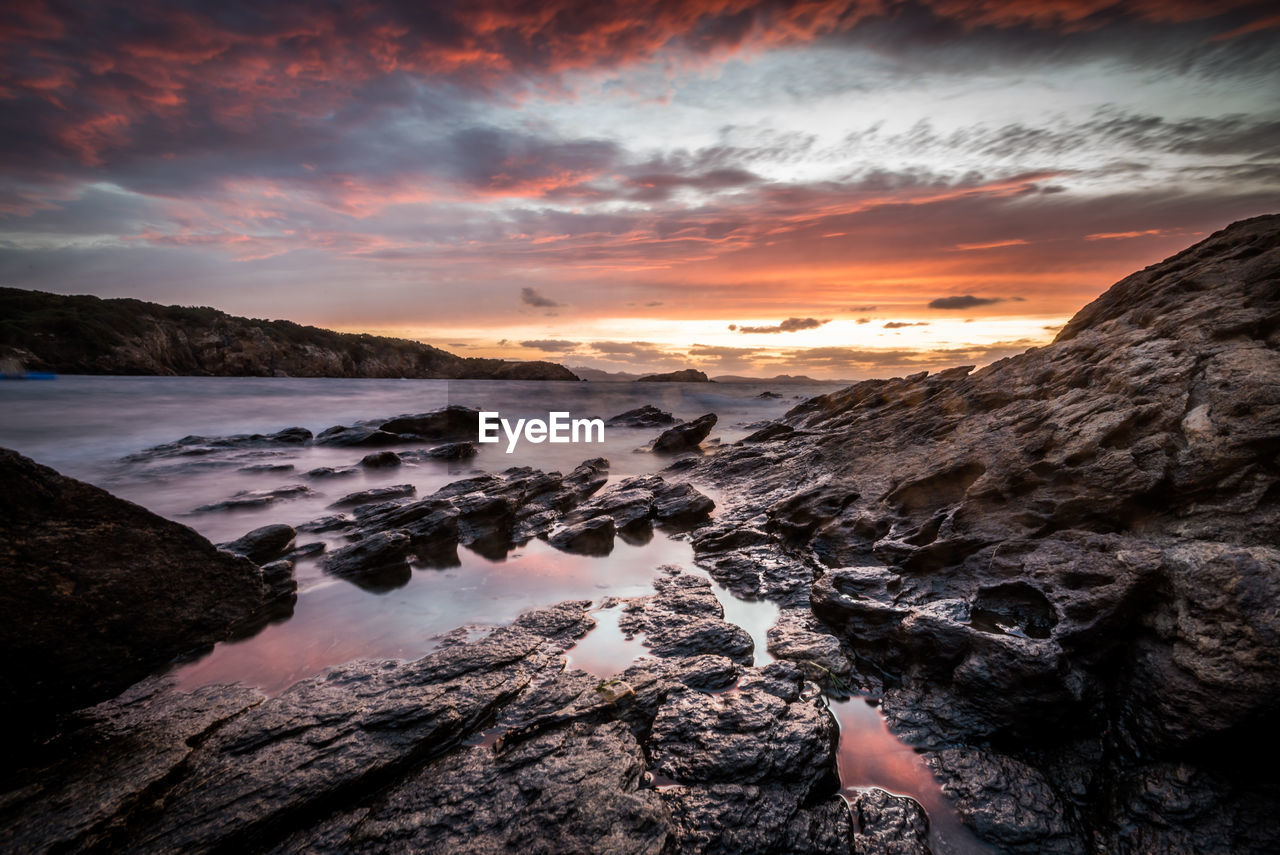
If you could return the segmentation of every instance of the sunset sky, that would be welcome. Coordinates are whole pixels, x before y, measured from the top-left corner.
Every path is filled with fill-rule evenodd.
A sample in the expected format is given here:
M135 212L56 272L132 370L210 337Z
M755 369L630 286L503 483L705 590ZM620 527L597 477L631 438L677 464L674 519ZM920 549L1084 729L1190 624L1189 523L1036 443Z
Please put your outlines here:
M1047 341L1069 316L1116 280L1240 218L1280 210L1280 14L1273 2L1046 0L767 2L757 0L333 3L218 2L14 3L0 13L0 285L211 306L238 314L417 338L463 355L534 359L629 372L696 366L712 373L858 378L992 360Z

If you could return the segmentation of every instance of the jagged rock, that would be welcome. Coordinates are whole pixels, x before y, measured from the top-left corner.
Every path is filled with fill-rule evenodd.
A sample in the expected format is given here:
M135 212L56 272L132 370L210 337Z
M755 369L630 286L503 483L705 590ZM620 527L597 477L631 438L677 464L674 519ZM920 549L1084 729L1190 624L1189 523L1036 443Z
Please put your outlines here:
M278 501L314 495L314 492L304 485L287 485L281 487L265 490L239 491L227 499L199 506L193 509L192 513L201 513L260 508Z
M836 780L834 767L837 726L822 702L801 700L798 695L783 698L760 689L746 689L710 695L679 686L672 688L655 717L649 747L659 773L683 783L744 784L781 783L795 784L801 800L821 793L834 794Z
M401 466L401 456L394 452L390 451L383 451L381 452L374 452L364 456L360 461L360 465L366 468L391 468Z
M929 845L929 821L920 805L908 797L891 795L878 787L859 790L850 803L855 832L852 851L856 855L933 855Z
M606 420L606 426L645 428L665 426L675 424L675 419L671 414L651 405L644 406L623 412Z
M45 727L51 714L95 703L113 695L180 656L223 639L264 604L262 572L248 560L221 551L186 526L173 523L91 485L65 477L10 450L0 449L0 561L0 640L6 653L0 669L0 705L9 721Z
M850 851L851 821L849 809L842 798L833 795L813 805L804 803L787 787L748 784L719 783L698 787L674 786L662 789L662 801L670 808L677 835L684 848L680 850L717 855L769 855L780 852L820 855L845 855Z
M718 420L715 414L709 413L691 421L680 424L665 431L654 441L653 450L660 453L675 453L698 448L700 444L708 435Z
M705 578L688 574L655 578L654 586L658 593L649 597L633 598L626 607L619 623L620 629L629 634L643 634L652 655L662 657L684 657L709 654L722 655L736 662L749 664L753 659L754 643L749 634L742 628L724 621L724 610Z
M687 527L705 521L715 506L712 500L687 483L667 483L661 476L645 475L625 479L612 488L595 496L581 505L570 518L575 520L607 515L613 519L619 530L633 530L657 523L673 527Z
M312 432L302 427L290 427L272 434L240 434L222 437L209 437L190 435L175 441L155 446L128 456L126 460L136 462L157 458L206 455L228 450L268 447L278 445L304 445L312 439Z
M317 533L347 529L354 525L354 519L349 516L339 514L326 516L298 525L297 531Z
M292 526L281 524L275 524L254 529L236 540L218 546L235 554L245 556L255 563L261 565L281 557L290 550L295 540L296 532Z
M370 489L349 494L332 503L331 508L360 506L392 499L404 498L415 495L417 491L415 486L411 484L402 484Z
M800 404L758 435L684 467L682 477L716 483L731 501L694 541L700 565L737 592L777 597L797 609L810 604L853 666L850 677L884 686L884 711L891 724L938 757L947 750L948 787L961 796L961 812L980 835L1011 851L1269 851L1275 831L1244 817L1280 812L1280 790L1245 768L1279 713L1275 610L1280 518L1280 303L1280 215L1240 222L1172 258L1130 276L1076 315L1052 344L990 365L860 383ZM1185 767L1187 779L1219 782L1185 790L1197 808L1174 811L1176 786L1157 785L1170 800L1119 797L1107 782L1140 781L1155 758ZM738 546L725 528L765 532ZM807 656L808 635L788 655Z

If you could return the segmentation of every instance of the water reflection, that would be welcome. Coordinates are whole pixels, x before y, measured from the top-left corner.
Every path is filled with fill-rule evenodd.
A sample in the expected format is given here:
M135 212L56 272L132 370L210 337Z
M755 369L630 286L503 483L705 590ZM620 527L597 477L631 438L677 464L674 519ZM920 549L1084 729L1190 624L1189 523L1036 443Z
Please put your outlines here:
M220 644L205 658L177 669L178 685L189 689L210 683L240 681L273 694L328 667L358 658L418 658L434 648L437 635L467 624L505 624L527 609L571 599L601 600L606 596L634 596L652 593L652 579L661 564L692 564L692 550L688 544L660 534L641 547L619 543L607 561L558 551L535 539L500 561L490 561L465 548L459 550L460 566L443 570L415 569L405 585L375 597L348 582L325 576L314 561L300 562L297 572L300 592L292 619L267 627L250 639Z

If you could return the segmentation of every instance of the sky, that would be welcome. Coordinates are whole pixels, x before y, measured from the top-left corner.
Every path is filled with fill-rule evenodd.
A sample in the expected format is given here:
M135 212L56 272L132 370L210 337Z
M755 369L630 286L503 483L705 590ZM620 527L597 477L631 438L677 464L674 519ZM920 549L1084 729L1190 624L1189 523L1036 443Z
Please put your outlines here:
M1280 15L1273 3L1242 0L964 0L797 2L762 0L366 2L11 2L0 14L0 285L219 308L230 313L419 339L462 355L530 359L634 373L694 366L715 374L856 379L988 362L1047 342L1073 313L1118 280L1241 218L1280 211Z

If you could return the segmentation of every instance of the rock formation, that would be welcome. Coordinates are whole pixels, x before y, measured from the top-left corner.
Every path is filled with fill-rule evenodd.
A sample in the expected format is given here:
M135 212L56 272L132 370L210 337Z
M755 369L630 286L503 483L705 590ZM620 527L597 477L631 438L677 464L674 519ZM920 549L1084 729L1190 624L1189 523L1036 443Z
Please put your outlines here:
M221 551L186 526L174 523L91 485L65 477L5 448L0 453L0 640L5 653L0 669L0 708L9 722L44 728L51 715L106 700L177 657L213 645L264 605L266 595L261 569L247 559Z
M1274 777L1280 708L1280 229L1280 216L1240 222L1164 262L1128 277L1078 314L1051 344L973 372L968 368L860 384L797 405L779 423L700 463L684 477L717 481L733 499L725 514L695 535L700 562L718 579L743 593L773 597L787 606L776 630L777 654L802 662L811 655L815 680L829 672L878 696L896 731L923 749L974 831L1005 852L1259 852L1280 850L1280 789Z

